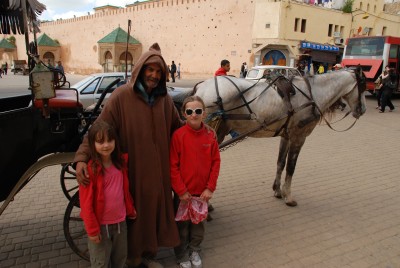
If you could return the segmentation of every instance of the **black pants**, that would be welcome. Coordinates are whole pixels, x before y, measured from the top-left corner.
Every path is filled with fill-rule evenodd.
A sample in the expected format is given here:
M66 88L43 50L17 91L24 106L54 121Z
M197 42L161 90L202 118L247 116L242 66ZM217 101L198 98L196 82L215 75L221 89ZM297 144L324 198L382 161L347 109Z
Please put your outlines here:
M383 88L380 89L376 91L377 103L378 107L382 106L381 105L381 101L382 97Z
M171 72L172 82L175 82L175 72Z
M384 90L380 89L384 92L382 92L381 105L381 111L385 112L385 107L388 106L389 106L390 110L394 110L395 109L394 106L391 101L391 97L393 92L392 89L385 87L382 89Z

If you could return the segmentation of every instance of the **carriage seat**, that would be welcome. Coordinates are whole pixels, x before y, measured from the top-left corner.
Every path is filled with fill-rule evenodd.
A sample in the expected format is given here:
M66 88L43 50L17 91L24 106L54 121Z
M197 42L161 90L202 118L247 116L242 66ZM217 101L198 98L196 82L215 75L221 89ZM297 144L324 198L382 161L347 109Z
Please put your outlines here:
M83 106L81 102L80 104L78 97L78 93L76 89L67 88L65 89L55 89L56 97L48 100L48 107L51 108L55 109L60 108L82 108ZM35 108L43 108L43 102L44 101L35 99L34 104Z

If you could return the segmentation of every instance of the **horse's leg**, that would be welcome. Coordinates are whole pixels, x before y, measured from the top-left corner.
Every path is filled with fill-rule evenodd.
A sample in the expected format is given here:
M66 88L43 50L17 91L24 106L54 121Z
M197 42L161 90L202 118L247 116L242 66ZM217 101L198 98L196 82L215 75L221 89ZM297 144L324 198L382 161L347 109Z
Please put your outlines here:
M305 141L305 137L300 139L296 138L295 142L290 141L289 145L289 149L287 158L287 162L286 173L285 182L282 188L282 195L284 199L287 206L297 206L297 203L293 198L291 194L291 185L292 179L299 154L302 147Z
M286 137L281 137L279 150L279 154L277 162L277 168L275 180L273 184L274 196L277 198L282 198L281 187L280 189L281 181L281 177L283 170L285 166L286 158L288 151L289 145L289 141Z

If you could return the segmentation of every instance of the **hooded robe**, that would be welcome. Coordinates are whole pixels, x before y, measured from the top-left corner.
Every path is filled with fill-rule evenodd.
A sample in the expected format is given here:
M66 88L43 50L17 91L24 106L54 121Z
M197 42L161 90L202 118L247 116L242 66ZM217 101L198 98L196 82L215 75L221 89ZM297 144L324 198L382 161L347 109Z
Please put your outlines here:
M133 222L128 221L128 258L135 258L141 257L145 253L155 254L159 247L176 247L180 242L176 224L174 220L174 213L172 199L172 190L170 180L169 154L171 137L173 132L183 124L171 98L167 93L166 85L167 67L160 50L158 44L154 44L150 49L141 56L132 71L131 79L128 83L117 88L111 95L99 117L116 128L122 152L127 152L129 157L129 171L130 192L133 197L137 212L137 217ZM156 63L161 67L163 74L158 85L153 91L154 100L149 103L135 85L143 70L143 66L150 63ZM90 156L87 137L85 137L75 156L74 162L88 162Z

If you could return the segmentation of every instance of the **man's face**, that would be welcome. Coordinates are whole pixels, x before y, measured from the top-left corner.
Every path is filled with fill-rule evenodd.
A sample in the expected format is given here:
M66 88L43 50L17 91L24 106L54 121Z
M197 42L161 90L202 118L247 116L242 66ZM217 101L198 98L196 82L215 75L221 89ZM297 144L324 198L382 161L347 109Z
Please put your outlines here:
M231 71L230 70L230 63L227 64L223 66L222 66L225 70L227 72Z
M162 71L159 65L155 63L153 63L145 65L142 79L146 90L150 91L156 87L157 87L162 75Z

